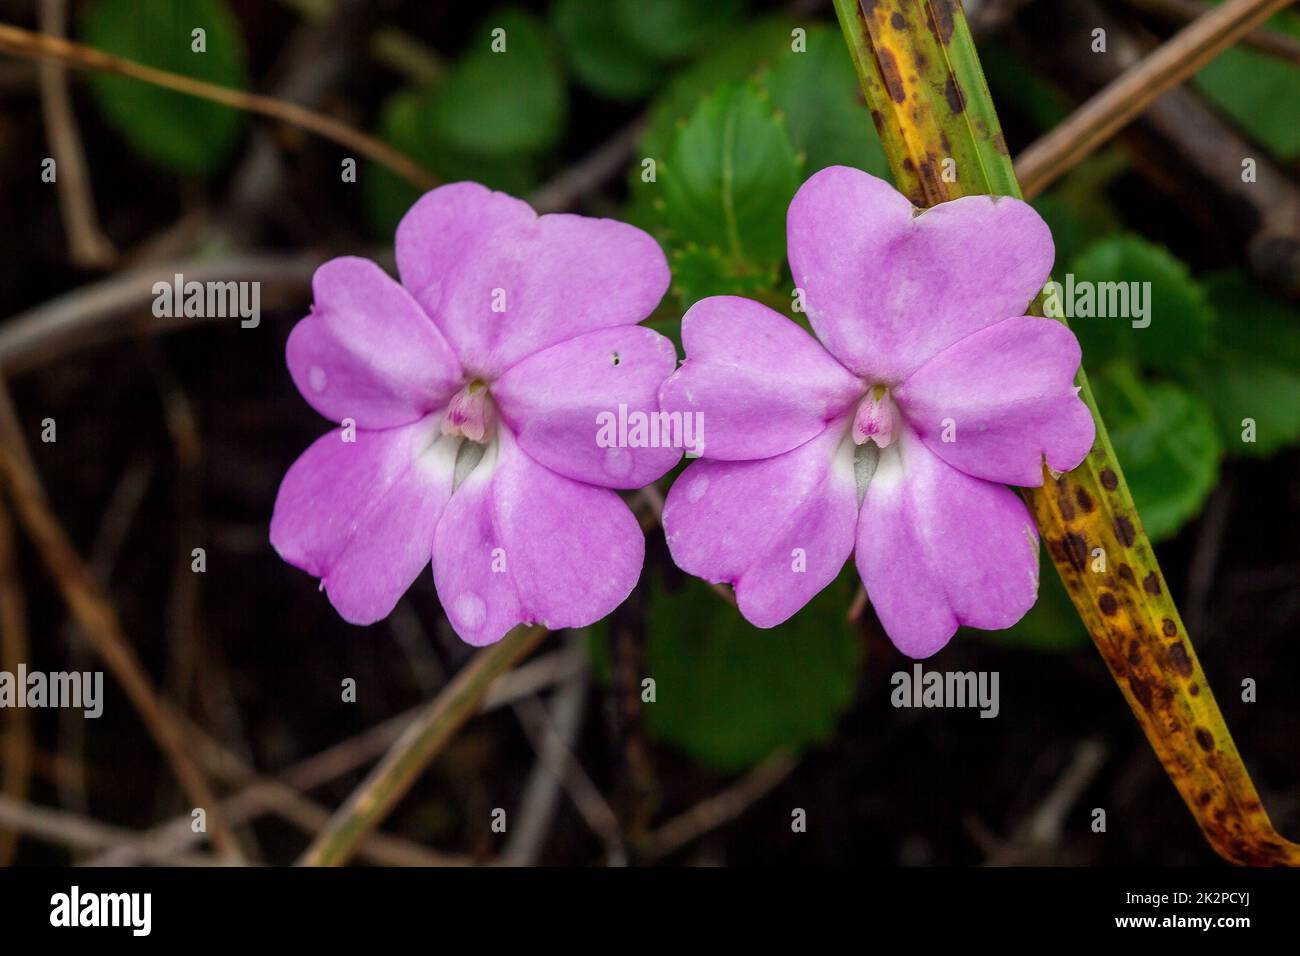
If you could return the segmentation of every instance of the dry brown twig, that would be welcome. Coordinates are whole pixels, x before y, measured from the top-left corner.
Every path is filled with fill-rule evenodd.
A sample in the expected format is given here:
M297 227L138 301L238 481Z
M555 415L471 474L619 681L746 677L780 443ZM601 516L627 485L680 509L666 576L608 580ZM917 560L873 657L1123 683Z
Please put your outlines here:
M57 169L56 185L72 263L83 268L103 268L112 264L118 253L99 226L83 148L74 113L65 68L54 62L42 59L39 64L39 81L43 119ZM39 19L44 34L60 38L65 37L67 22L67 0L39 0Z
M538 758L538 766L568 794L574 806L592 831L601 839L605 847L607 864L617 866L625 865L627 861L619 820L610 806L572 752L573 738L576 734L587 687L586 673L571 679L568 685L556 691L562 704L568 694L570 708L576 712L569 722L559 721L537 697L527 697L515 704L515 710ZM521 848L521 858L507 861L516 864L527 861L531 855ZM530 848L534 853L540 849L542 837L540 831Z
M214 845L222 855L237 860L241 857L237 843L220 812L214 793L189 751L191 742L184 730L184 718L167 699L160 696L121 629L121 625L109 599L85 565L50 510L24 447L22 435L13 414L5 385L0 378L0 477L19 519L63 597L96 651L123 687L149 731L162 750L180 784L196 807L206 810Z
M144 499L154 472L153 462L146 458L138 458L125 468L108 499L90 548L88 566L92 575L107 589L119 555ZM79 712L66 708L60 711L57 735L57 750L65 770L56 779L60 807L86 816L89 810L84 761L87 723ZM85 670L92 655L88 642L70 615L66 615L61 631L69 652L68 666L75 671Z
M16 56L61 64L78 69L94 70L124 76L261 115L308 130L387 167L419 189L430 189L438 184L438 179L403 153L339 120L283 100L230 88L158 69L106 53L90 46L0 23L0 51Z
M403 733L380 762L342 806L297 863L301 866L338 866L349 862L360 841L381 823L412 786L430 762L479 707L493 681L533 651L548 632L543 627L516 627L497 643L482 648Z
M777 751L736 782L659 827L651 836L644 857L649 863L673 853L706 834L736 819L757 801L771 792L791 774L798 764L797 759L784 751Z
M0 499L0 668L12 672L17 672L17 665L27 660L29 648L25 603L14 555L15 537L13 525L7 506ZM10 708L6 716L6 731L2 750L4 764L3 793L10 800L20 802L26 799L30 783L33 759L33 744L30 712L24 708ZM17 848L18 831L0 827L0 866L8 866L12 861Z
M1175 34L1152 54L1112 82L1060 124L1021 153L1014 166L1025 199L1033 198L1128 124L1162 93L1184 81L1212 58L1293 0L1228 0Z
M80 850L97 850L115 846L131 846L146 861L176 865L213 865L222 862L214 856L194 854L165 855L158 853L138 832L88 819L76 814L16 801L6 796L0 796L0 827L11 828L48 842Z
M281 810L275 799L282 786L300 795L350 772L383 754L424 711L424 706L416 706L301 761L272 778L264 777L250 778L237 785L243 788L223 800L222 808L234 825L248 822L265 812ZM492 711L571 678L587 667L583 651L568 648L547 653L524 665L502 674L493 682L478 712ZM202 842L202 835L192 832L189 815L183 815L150 829L149 836L175 855ZM129 848L117 848L94 860L89 865L130 865L141 859ZM373 859L374 840L387 838L383 833L376 833L358 850L358 854ZM442 865L469 864L468 858L437 853ZM234 781L226 764L213 768L228 780ZM303 830L315 834L323 825L314 822ZM300 815L290 821L301 826L307 821Z
M1266 28L1259 28L1244 35L1240 41L1241 45L1277 58L1296 66L1300 66L1300 42L1288 35ZM1127 0L1128 4L1138 10L1153 14L1171 23L1183 24L1193 21L1211 9L1210 5L1200 0Z
M1136 172L1181 205L1189 217L1231 249L1246 244L1248 264L1257 277L1281 293L1300 298L1300 190L1286 171L1205 103L1191 86L1170 89L1151 103L1139 119L1122 132ZM1034 17L1030 36L1049 36L1060 45L1051 55L1041 55L1039 62L1073 94L1085 98L1146 59L1159 41L1134 22L1116 16L1095 0L1059 0L1051 16ZM1105 28L1108 39L1107 55L1097 56L1088 51L1089 30ZM1248 157L1255 161L1255 178L1246 182L1241 175L1241 162ZM1029 49L1041 48L1030 39Z
M1107 748L1098 740L1086 739L1076 744L1070 761L1033 811L1017 825L1010 838L1003 840L991 832L983 823L973 816L967 819L968 829L988 854L987 866L1039 865L1060 857L1058 848L1067 818L1106 760Z

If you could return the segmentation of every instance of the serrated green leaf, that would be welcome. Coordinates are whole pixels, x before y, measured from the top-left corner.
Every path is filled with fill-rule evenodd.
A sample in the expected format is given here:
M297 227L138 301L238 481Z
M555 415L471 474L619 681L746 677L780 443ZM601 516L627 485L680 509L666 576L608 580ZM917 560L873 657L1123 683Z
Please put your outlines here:
M84 12L82 35L88 45L149 66L241 90L246 86L246 54L237 23L223 0L193 0L181 5L169 0L95 0ZM108 121L126 138L136 152L153 161L182 172L199 173L214 170L226 159L238 136L244 118L238 110L127 77L98 72L91 75L90 84ZM205 52L194 52L192 30L203 29Z
M731 271L733 264L719 249L699 247L692 244L673 252L670 257L673 278L672 289L684 310L699 300L712 295L737 295L753 297L773 286L779 280L780 270L775 265L762 269L736 274Z
M1172 382L1143 382L1133 365L1118 363L1104 369L1091 380L1094 394L1110 431L1110 438L1118 459L1123 462L1130 491L1149 537L1155 542L1173 535L1185 522L1199 512L1218 479L1222 448L1212 414L1204 398Z
M1216 311L1215 344L1196 376L1202 394L1212 408L1225 451L1232 456L1267 457L1286 445L1300 441L1300 312L1254 285L1243 272L1236 270L1207 277L1205 283L1210 303ZM1248 420L1254 424L1254 442L1244 441Z
M638 147L640 155L661 161L666 157L677 130L695 110L700 100L721 84L755 77L769 62L790 49L793 21L777 18L763 20L738 32L716 50L680 72L655 100L650 111L649 122ZM634 176L634 187L640 182Z
M1300 69L1278 58L1240 46L1225 49L1194 77L1194 84L1215 105L1226 113L1255 139L1280 158L1292 159L1300 154ZM1300 40L1300 17L1284 10L1268 21L1267 28Z
M624 31L616 10L609 0L557 0L551 11L551 21L570 65L580 81L597 94L612 100L636 100L650 93L663 78L665 71L661 63L638 46Z
M662 190L661 220L678 246L692 241L700 246L719 248L731 275L761 274L781 265L785 258L785 223L787 207L799 183L799 165L784 126L754 85L726 84L701 102L691 119L679 130L666 162L659 167L658 180Z
M555 144L563 131L567 106L567 93L557 53L539 20L527 11L512 9L491 15L477 30L471 46L439 87L427 112L433 138L470 157L499 157L542 152ZM505 50L495 53L492 45L504 40Z
M853 595L847 574L829 587L787 623L768 630L755 629L700 581L692 578L677 594L655 590L648 607L647 673L656 681L656 702L646 705L646 728L653 737L680 748L704 764L722 770L740 770L759 762L779 747L797 752L828 737L853 699L861 666L861 648L844 615Z
M805 154L804 177L832 165L855 166L887 180L892 178L869 113L865 108L852 62L839 33L822 25L807 29L805 50L795 52L787 48L757 80L767 90L774 106L783 115L792 144Z
M1213 318L1202 288L1184 264L1163 247L1135 235L1122 235L1096 242L1072 262L1069 275L1055 277L1063 288L1061 304L1082 346L1084 367L1090 369L1116 359L1135 360L1144 367L1173 372L1188 369L1209 347Z

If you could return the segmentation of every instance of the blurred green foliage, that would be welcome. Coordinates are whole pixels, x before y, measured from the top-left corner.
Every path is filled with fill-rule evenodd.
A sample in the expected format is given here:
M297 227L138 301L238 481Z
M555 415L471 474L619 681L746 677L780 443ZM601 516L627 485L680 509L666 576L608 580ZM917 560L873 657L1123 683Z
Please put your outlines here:
M667 157L657 167L661 198L655 205L661 234L674 252L704 248L712 257L694 256L694 269L677 279L679 290L688 279L685 302L717 290L735 291L751 277L762 276L774 284L785 256L784 222L787 208L800 180L800 164L782 119L773 112L763 90L752 84L725 84L706 97L678 131ZM737 288L726 284L731 277L739 281ZM699 267L707 264L717 267L707 272Z
M1193 78L1196 88L1258 142L1282 159L1293 159L1300 155L1300 119L1297 115L1297 106L1300 102L1300 70L1276 57L1240 45L1227 48ZM1266 28L1300 41L1300 15L1290 11L1282 11L1267 21Z
M1120 234L1092 244L1067 265L1067 278L1072 276L1074 286L1093 296L1092 315L1066 311L1091 368L1119 360L1130 360L1147 367L1172 372L1187 368L1190 362L1204 351L1209 342L1212 317L1203 288L1193 280L1189 269L1166 249L1132 234ZM1064 303L1068 310L1082 305L1086 299L1076 291L1074 303ZM1104 309L1112 309L1112 314L1101 314Z
M376 132L381 138L405 152L448 181L472 179L516 195L524 195L536 185L538 159L556 146L564 132L568 109L568 93L557 45L546 26L532 14L516 8L494 13L478 27L467 51L437 83L422 88L408 87L397 90L384 102ZM362 178L372 225L377 235L390 238L400 218L418 197L420 191L378 164L370 163Z
M110 53L160 69L242 90L247 85L245 48L237 23L223 0L187 0L183 5L172 0L94 0L85 8L81 33L86 43ZM159 164L187 173L204 173L218 168L227 158L238 137L244 117L240 111L123 76L97 72L89 75L91 84L105 117L119 130L137 153ZM202 52L195 51L195 30L202 30Z

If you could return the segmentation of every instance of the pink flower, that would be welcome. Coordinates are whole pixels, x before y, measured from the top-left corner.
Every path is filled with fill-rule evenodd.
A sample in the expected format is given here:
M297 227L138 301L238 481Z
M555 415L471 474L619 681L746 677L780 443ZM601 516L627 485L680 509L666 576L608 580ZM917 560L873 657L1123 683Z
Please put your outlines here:
M927 657L944 646L959 625L998 630L1014 624L1036 600L1039 564L1037 531L1023 501L1005 485L1039 486L1044 462L1061 473L1079 465L1092 447L1095 424L1072 383L1081 355L1073 334L1059 322L1022 315L1047 278L1055 255L1049 230L1029 205L1011 198L965 197L919 213L891 185L855 169L831 166L805 182L788 211L788 252L793 275L816 339L790 320L751 300L726 296L700 300L682 320L686 360L660 390L664 410L702 412L709 428L704 457L689 466L670 490L663 516L670 552L682 569L712 581L732 583L743 615L760 628L784 622L836 577L851 554L883 626L898 648L912 657Z
M645 543L638 522L612 488L640 488L673 467L681 452L667 448L603 448L596 443L597 415L620 407L657 411L657 389L677 364L672 342L637 323L654 310L670 283L666 258L653 238L626 223L568 215L537 216L526 203L472 183L457 183L427 193L409 210L396 231L396 258L401 285L368 260L344 256L321 265L313 279L313 311L296 325L286 345L289 370L302 395L317 411L344 426L321 437L291 466L279 490L271 524L271 542L283 559L316 576L342 617L360 625L384 618L430 560L439 597L457 634L473 645L495 642L517 623L535 621L552 628L584 626L605 616L630 594L642 567Z

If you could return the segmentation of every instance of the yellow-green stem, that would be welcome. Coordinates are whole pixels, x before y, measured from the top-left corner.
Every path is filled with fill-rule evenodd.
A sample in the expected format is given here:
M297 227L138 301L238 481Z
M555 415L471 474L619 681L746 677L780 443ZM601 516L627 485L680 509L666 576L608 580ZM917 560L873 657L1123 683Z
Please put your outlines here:
M1050 555L1096 645L1161 762L1215 850L1227 859L1246 864L1300 865L1300 847L1277 834L1234 745L1144 530L1082 369L1076 383L1097 424L1096 446L1081 467L1057 478L1045 471L1043 487L1024 491ZM972 194L1022 195L962 9L956 0L835 0L835 7L897 185L919 208Z

